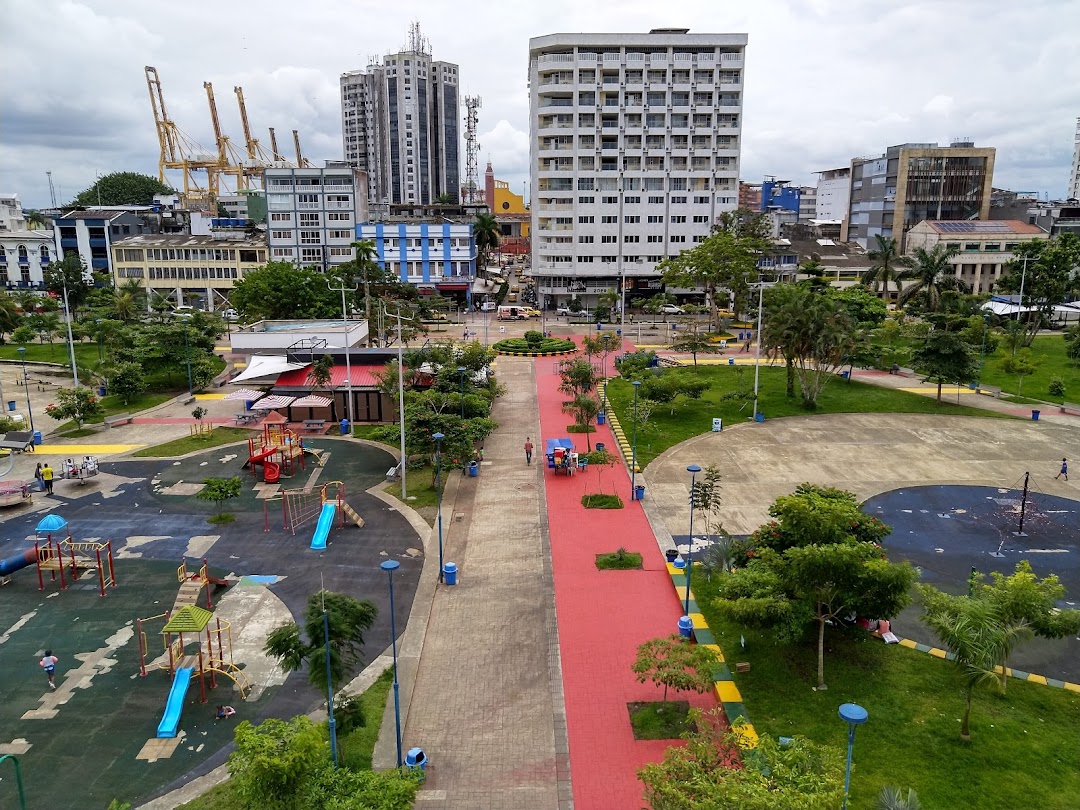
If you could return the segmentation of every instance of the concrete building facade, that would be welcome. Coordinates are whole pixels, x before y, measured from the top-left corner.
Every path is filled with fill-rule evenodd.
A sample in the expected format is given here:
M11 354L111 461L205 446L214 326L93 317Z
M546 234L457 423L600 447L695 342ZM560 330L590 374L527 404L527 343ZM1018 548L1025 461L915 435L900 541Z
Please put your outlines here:
M1080 201L1080 116L1077 120L1071 171L1069 184L1066 196L1069 199Z
M267 240L270 260L292 262L302 267L312 267L324 271L352 259L353 251L349 246L355 239L356 224L367 219L367 175L344 162L329 160L324 168L267 168L264 173L267 213Z
M945 148L933 143L919 144L912 143L889 147L883 155L872 158L856 158L851 163L850 196L847 226L842 232L842 239L854 241L864 248L873 248L877 235L895 239L902 247L907 229L924 220L985 220L989 216L996 149L987 147L977 148L970 142L960 140Z
M57 255L61 257L73 252L81 257L88 271L112 274L111 259L111 245L116 240L149 232L153 229L136 210L110 209L95 210L79 210L66 212L54 220L54 236Z
M43 273L56 256L53 229L31 229L23 213L22 205L17 194L0 194L0 273L7 289L40 289L43 285Z
M188 306L207 311L230 309L229 295L235 282L241 280L246 273L265 265L267 258L267 246L263 240L255 238L220 239L212 237L181 234L145 234L119 239L112 246L113 283L117 287L135 278L146 291L149 303L162 299L174 306Z
M459 142L460 135L459 70L457 65L432 59L429 46L418 30L413 32L409 48L403 52L385 56L381 65L371 64L367 69L343 73L340 78L344 156L347 163L367 173L367 194L372 204L430 204L444 194L457 203L459 195L460 169Z
M850 196L850 178L851 170L850 166L827 170L818 172L818 178L816 200L817 219L834 222L841 222L846 219L848 215Z
M530 39L530 171L533 271L537 281L538 305L549 308L577 297L588 307L602 294L622 288L626 295L650 295L662 288L657 263L703 240L720 214L737 208L746 34L690 34L687 29L655 29L647 34L557 34Z
M990 293L1010 262L1015 258L1014 250L1020 242L1036 239L1049 239L1049 234L1037 226L1018 220L993 220L989 221L924 221L913 226L908 232L906 243L909 255L919 248L931 250L937 245L956 246L959 252L951 260L955 275L972 293Z

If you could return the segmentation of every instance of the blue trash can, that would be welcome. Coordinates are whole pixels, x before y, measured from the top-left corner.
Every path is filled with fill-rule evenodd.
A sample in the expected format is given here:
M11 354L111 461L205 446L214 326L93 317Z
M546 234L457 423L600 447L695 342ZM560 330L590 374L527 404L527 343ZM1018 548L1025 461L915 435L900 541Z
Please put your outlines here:
M643 500L645 496L645 489L644 485L636 485L635 490L635 499L639 501Z
M606 414L603 412L599 412L597 415L597 424L602 425L606 424Z
M595 448L597 452L603 452L605 448L605 443L598 442L597 444L596 442Z
M843 379L848 379L849 377L849 371L842 371L841 370L840 375Z
M728 365L733 366L735 365L735 358L733 357L728 357Z
M104 398L107 394L107 390L105 386L101 386L97 388L98 395Z
M348 418L343 418L340 422L340 431L341 435L349 435L350 431L350 424Z
M457 571L457 565L451 562L447 562L443 568L444 580L446 584L452 586L456 585Z
M1038 421L1040 416L1040 410L1034 410L1034 408L1031 412L1031 417L1032 421Z
M34 431L33 436L33 445L37 446L42 444L42 435L41 431Z
M475 460L468 463L468 475L471 477L478 477L478 464Z
M681 636L688 639L692 637L693 633L693 626L692 621L689 616L683 616L678 619L678 631Z
M245 411L251 411L253 405L256 400L245 400L244 405Z
M426 767L427 759L426 755L421 748L416 747L408 750L405 759L405 766L411 770L420 772L422 782L426 777Z
M754 421L760 423L765 422L765 417L763 412L757 412L754 417Z
M7 407L9 411L15 411L16 407L16 401L8 401L7 403Z

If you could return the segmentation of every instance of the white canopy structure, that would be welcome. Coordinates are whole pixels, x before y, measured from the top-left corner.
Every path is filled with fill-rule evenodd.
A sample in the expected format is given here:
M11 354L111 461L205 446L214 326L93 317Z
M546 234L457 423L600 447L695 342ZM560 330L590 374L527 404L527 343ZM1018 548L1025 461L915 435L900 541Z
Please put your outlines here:
M272 384L276 382L278 376L283 373L303 368L311 364L290 362L285 355L252 355L249 359L248 366L230 382L237 383L243 382Z

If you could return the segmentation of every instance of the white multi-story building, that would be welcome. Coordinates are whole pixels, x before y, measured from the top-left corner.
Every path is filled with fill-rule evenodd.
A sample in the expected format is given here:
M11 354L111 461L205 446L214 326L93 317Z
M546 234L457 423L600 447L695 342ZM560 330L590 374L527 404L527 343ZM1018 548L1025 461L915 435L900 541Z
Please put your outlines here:
M344 162L328 161L325 168L267 168L264 173L267 213L267 241L271 260L293 262L302 267L314 267L323 271L352 259L353 251L349 246L355 239L355 225L367 218L367 176Z
M810 223L818 218L817 211L817 191L816 187L808 186L802 186L800 189L798 218L799 222Z
M407 51L383 57L383 65L371 64L367 69L343 73L340 78L344 156L346 162L368 174L368 197L372 204L431 204L445 194L456 202L459 194L459 73L457 64L432 60L428 43L413 26Z
M662 288L656 264L704 239L720 214L737 208L741 134L745 34L689 34L686 29L655 29L647 34L557 34L530 39L530 175L533 200L531 229L533 264L541 306L551 307L578 296L588 307L599 294L619 289L620 277L627 295L648 295Z
M1077 122L1075 138L1075 144L1068 191L1066 197L1070 199L1080 200L1080 118L1077 118Z
M838 223L847 217L850 199L850 165L840 168L818 172L816 203L816 219Z
M44 269L48 267L53 258L54 235L52 230L30 228L24 215L21 203L17 194L0 194L0 271L7 288L37 288L42 286Z

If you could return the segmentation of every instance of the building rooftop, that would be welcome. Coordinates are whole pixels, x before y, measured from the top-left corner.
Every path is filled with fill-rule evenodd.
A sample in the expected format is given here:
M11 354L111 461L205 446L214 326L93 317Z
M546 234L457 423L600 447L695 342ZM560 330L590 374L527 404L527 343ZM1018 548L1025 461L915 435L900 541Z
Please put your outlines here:
M117 247L266 247L265 238L257 237L240 239L236 238L219 238L211 236L183 234L142 234L114 240L112 244Z
M960 221L929 221L925 223L935 231L942 234L975 234L986 235L1011 233L1024 234L1042 234L1046 232L1040 227L1018 220Z
M75 220L82 219L101 219L112 220L126 213L133 213L136 211L151 210L148 206L135 209L96 209L74 210L65 212L57 218L62 219Z

